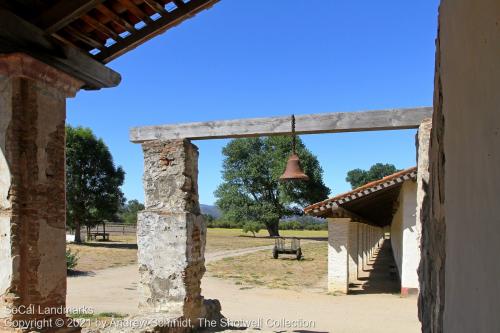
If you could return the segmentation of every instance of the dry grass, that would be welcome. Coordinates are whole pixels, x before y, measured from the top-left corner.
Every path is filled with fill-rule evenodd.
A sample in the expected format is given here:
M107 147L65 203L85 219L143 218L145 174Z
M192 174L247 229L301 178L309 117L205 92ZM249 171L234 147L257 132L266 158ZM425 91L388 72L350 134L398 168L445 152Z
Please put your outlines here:
M123 236L111 235L111 241L107 242L94 241L79 245L75 244L68 244L68 248L74 252L78 252L79 259L76 270L81 271L91 271L137 263L137 252L136 237L132 235ZM244 234L241 229L235 229L209 228L207 234L207 240L206 253L261 246L274 244L274 240L269 238L266 231L262 231L255 237ZM282 231L282 236L311 237L327 237L327 231Z
M302 245L304 259L298 261L292 256L280 255L279 259L273 259L271 250L260 251L247 255L227 258L207 265L207 273L211 276L227 279L231 279L243 289L250 288L254 286L263 286L271 288L292 289L298 290L312 288L318 285L327 274L327 242L322 241Z
M130 242L121 237L121 241L119 238L113 237L113 241L107 242L90 242L82 244L68 244L67 248L73 252L77 252L79 259L75 270L84 272L97 270L114 267L129 265L137 262L137 246L135 242Z

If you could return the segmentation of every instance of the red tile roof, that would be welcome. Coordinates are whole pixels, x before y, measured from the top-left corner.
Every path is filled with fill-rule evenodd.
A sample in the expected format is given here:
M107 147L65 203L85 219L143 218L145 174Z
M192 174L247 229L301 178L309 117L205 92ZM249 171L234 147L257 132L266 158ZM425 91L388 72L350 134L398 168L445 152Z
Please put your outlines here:
M311 214L331 207L335 204L341 204L347 201L350 201L356 198L361 197L374 192L380 189L395 185L409 179L416 179L417 167L413 167L395 173L378 180L373 181L346 193L340 194L334 197L311 205L304 208L304 212L307 214Z

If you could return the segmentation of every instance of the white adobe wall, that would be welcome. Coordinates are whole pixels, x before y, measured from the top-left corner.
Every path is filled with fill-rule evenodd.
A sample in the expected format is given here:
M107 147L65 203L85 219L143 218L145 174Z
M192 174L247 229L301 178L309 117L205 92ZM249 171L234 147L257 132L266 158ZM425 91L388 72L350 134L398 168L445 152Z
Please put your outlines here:
M415 181L409 180L403 183L398 200L399 206L393 218L391 226L391 243L396 264L401 281L401 290L405 295L409 290L418 289L419 285L418 280L417 270L420 259L419 239L416 221L416 190L417 186Z
M395 262L398 270L399 276L401 276L402 260L402 249L403 231L402 233L403 227L403 210L400 206L394 215L390 228L390 235L391 245L394 257Z
M445 273L444 332L500 332L500 131L500 0L442 0L440 12L440 71L442 102L442 115L444 119L444 206L446 229L445 246L446 250Z

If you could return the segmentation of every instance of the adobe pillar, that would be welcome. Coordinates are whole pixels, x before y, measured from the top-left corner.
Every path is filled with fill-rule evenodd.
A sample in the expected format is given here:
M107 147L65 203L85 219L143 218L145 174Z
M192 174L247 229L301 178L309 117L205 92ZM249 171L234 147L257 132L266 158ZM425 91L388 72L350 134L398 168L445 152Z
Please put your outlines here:
M54 328L48 321L59 319L66 319L64 315L45 314L48 310L65 306L66 291L65 228L65 134L66 98L74 96L83 83L59 71L24 54L0 55L0 261L0 332L26 332L32 329L21 330L12 326L12 320L25 320L29 322L46 323L37 331L46 332ZM34 314L12 314L17 309L33 306ZM58 332L80 331L76 329L61 328Z
M333 293L344 294L348 294L349 278L350 274L349 273L350 266L349 261L352 261L350 254L352 254L352 241L354 233L354 229L353 224L349 218L328 218L328 291Z

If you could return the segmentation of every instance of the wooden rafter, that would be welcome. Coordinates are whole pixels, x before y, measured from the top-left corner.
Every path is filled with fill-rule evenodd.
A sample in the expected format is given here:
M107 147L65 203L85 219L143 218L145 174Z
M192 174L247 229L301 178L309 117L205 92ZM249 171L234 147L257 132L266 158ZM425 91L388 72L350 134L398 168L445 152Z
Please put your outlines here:
M118 0L125 8L140 20L141 20L147 23L151 23L152 21L148 14L141 10L133 1L129 0Z
M57 31L74 21L104 1L105 0L60 0L49 9L41 13L34 21L35 24L49 34Z
M116 40L119 38L118 34L112 29L108 27L104 24L95 19L88 15L83 15L83 16L79 18L86 23L102 33L107 35L110 38L112 38Z
M101 52L94 57L104 63L108 62L123 54L150 39L177 25L186 19L201 11L210 7L219 0L192 0L173 11L167 16L163 16L157 20L152 22L141 29L136 31L126 38L115 44L107 48L101 50Z
M84 82L86 89L98 89L106 87L112 87L118 85L121 79L120 75L92 58L87 54L73 47L60 45L55 39L47 35L44 31L20 18L7 10L0 8L0 53L6 53L23 52L72 76Z
M124 19L122 18L113 11L103 4L96 6L96 9L102 13L107 16L117 24L123 27L123 30L131 32L136 30L134 26Z
M153 37L177 25L201 11L210 7L220 0L71 0L39 0L35 1L23 0L0 0L0 7L41 30L46 34L54 38L60 46L69 46L79 49L101 63L106 63L143 43Z
M158 3L154 0L144 0L144 1L150 8L159 13L162 15L168 15L168 13L163 6Z

